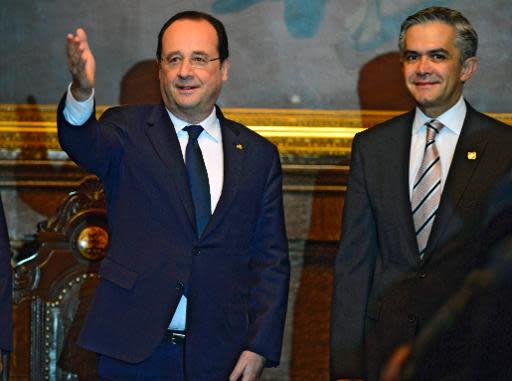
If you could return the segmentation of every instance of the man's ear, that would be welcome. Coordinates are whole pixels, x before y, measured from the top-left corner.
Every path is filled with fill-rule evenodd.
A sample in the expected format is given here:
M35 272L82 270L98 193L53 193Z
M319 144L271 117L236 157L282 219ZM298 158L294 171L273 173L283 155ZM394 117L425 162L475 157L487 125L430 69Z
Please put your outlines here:
M221 67L222 73L222 80L225 81L228 79L228 75L231 63L229 58L226 58L223 62Z
M160 65L161 63L159 58L155 58L157 59L155 61L158 74L159 80L161 80L161 76Z
M468 80L473 76L477 69L478 65L478 61L477 57L469 57L463 62L462 67L461 76L460 78L462 82L466 82Z

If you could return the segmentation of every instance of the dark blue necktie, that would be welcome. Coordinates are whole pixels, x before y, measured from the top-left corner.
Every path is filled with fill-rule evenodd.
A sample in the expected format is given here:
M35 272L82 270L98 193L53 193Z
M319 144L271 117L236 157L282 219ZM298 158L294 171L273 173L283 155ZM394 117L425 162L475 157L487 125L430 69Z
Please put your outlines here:
M211 203L210 190L208 176L202 153L198 143L198 138L204 129L198 125L189 125L183 129L188 132L189 138L185 155L185 160L188 176L189 184L194 205L196 222L196 228L198 237L200 237L211 216Z

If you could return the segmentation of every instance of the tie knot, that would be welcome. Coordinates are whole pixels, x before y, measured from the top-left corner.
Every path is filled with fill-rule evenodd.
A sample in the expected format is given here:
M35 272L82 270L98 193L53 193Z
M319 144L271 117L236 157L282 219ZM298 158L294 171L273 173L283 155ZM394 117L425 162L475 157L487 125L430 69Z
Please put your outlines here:
M435 137L440 131L444 126L442 123L434 119L426 123L427 129L427 141L434 140L435 140Z
M186 126L184 129L188 134L190 139L197 140L199 136L202 132L204 130L202 126L198 125L188 125L190 126Z

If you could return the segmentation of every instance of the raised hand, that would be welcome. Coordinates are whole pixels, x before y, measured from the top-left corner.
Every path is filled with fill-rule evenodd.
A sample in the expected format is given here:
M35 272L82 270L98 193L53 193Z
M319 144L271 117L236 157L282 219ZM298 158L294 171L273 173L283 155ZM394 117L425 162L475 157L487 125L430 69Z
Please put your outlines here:
M82 28L78 28L75 35L71 34L71 33L67 35L67 55L68 67L72 77L72 82L71 91L75 99L79 101L83 101L90 97L95 84L95 75L96 63L88 42L86 33Z

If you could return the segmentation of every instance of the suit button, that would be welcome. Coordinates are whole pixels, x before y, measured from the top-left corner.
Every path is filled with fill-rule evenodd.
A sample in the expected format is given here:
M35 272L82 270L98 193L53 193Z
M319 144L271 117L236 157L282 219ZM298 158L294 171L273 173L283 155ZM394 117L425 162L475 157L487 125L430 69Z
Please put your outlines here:
M184 287L183 283L179 281L179 282L176 283L175 289L178 291L182 291L184 288Z
M200 255L200 248L196 247L195 246L192 250L192 254L195 255Z
M408 320L408 322L412 323L416 321L416 316L412 314L408 314L407 318Z
M420 271L422 272L419 272L418 276L421 278L425 278L426 277L426 273L424 271Z

